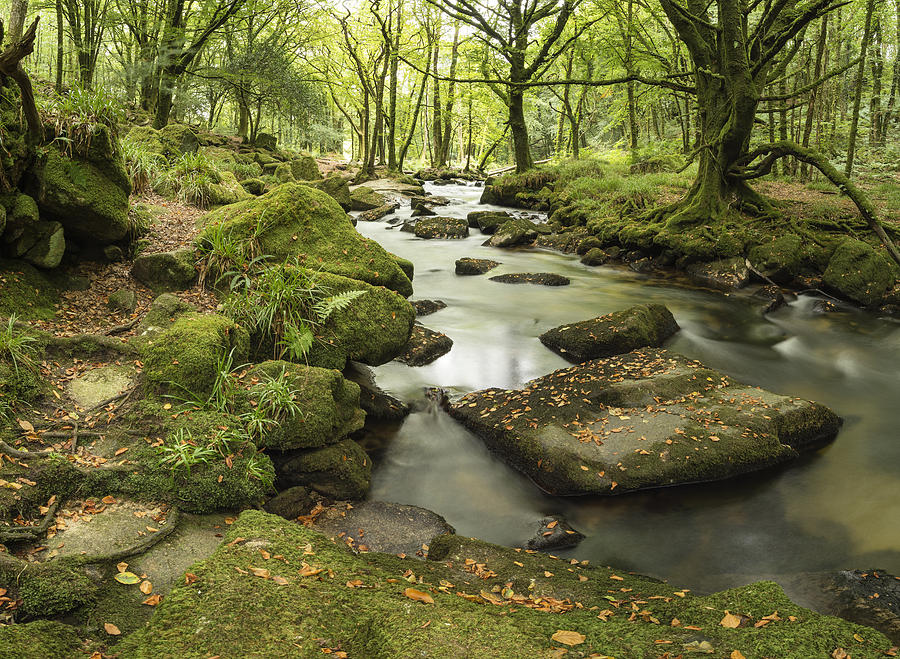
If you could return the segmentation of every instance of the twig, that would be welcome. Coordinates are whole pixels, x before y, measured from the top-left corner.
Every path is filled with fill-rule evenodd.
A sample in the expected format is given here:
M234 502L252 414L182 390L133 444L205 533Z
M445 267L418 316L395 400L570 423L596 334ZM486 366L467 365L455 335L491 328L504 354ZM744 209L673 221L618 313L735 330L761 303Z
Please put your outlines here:
M138 324L141 318L137 317L127 323L115 326L105 331L104 334L107 336L111 336L117 334L123 333L131 329Z
M7 443L0 439L0 453L17 459L37 457L47 455L54 452L53 448L40 451L23 451L10 447Z
M0 530L0 543L14 542L33 541L41 537L49 528L60 505L60 501L58 500L49 506L48 511L40 523L36 525L28 527L14 527L4 530Z

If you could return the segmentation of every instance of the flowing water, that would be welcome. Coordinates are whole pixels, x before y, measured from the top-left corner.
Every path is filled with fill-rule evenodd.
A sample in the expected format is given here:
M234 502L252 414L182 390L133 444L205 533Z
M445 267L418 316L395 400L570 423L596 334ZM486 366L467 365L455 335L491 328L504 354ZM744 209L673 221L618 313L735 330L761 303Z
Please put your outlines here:
M434 406L418 405L391 440L374 473L371 498L417 505L440 512L460 533L515 547L533 536L538 518L557 512L588 537L568 555L660 577L700 591L712 591L767 577L785 580L804 572L875 567L900 573L900 323L852 310L829 314L814 314L812 298L802 296L788 307L763 317L747 297L704 291L610 267L587 268L576 257L543 250L501 250L480 246L485 239L477 229L465 240L422 240L382 222L360 223L357 230L415 264L415 299L441 299L448 307L419 321L453 338L453 350L427 367L411 368L395 361L375 369L378 385L407 401L423 400L425 387L442 387L453 395L487 387L518 388L529 380L570 364L544 347L536 337L546 329L647 302L665 303L683 329L666 347L755 385L780 393L818 400L846 419L835 443L786 467L723 482L607 498L549 496L489 452L480 440ZM511 272L556 272L571 278L571 286L551 287L494 283L487 276ZM479 207L480 187L444 186L430 190L455 201L439 213L461 217ZM454 274L454 260L464 256L495 259L503 264L486 276L462 277ZM396 215L409 217L408 205Z

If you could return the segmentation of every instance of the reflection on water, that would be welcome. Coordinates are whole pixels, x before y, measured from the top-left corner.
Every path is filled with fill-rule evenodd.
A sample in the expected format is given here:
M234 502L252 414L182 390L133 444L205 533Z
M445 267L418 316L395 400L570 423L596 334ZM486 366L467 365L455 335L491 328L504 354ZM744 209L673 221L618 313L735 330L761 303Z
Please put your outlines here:
M725 482L610 498L557 498L544 495L531 482L492 456L477 438L437 409L414 413L403 424L374 473L371 497L423 506L443 514L460 533L504 544L525 543L536 520L546 513L563 513L588 538L569 554L654 575L703 591L745 583L750 579L815 570L879 567L900 574L900 477L900 324L854 311L823 315L812 313L812 298L804 297L764 319L747 297L694 290L614 268L586 268L574 257L538 250L498 250L480 246L485 238L476 229L466 241L421 240L378 223L360 223L358 230L416 264L415 298L443 299L449 307L421 321L455 340L452 352L428 366L414 369L395 362L375 369L380 386L408 400L421 398L423 387L439 386L459 393L492 386L511 388L568 364L539 343L537 336L547 329L649 301L667 304L683 329L667 347L757 386L825 403L847 420L835 444L786 468ZM504 264L490 274L547 271L568 275L573 284L559 288L495 283L483 276L461 277L454 275L454 260L464 256L492 258ZM440 212L461 217L477 207L479 188L446 185L435 192L461 201Z

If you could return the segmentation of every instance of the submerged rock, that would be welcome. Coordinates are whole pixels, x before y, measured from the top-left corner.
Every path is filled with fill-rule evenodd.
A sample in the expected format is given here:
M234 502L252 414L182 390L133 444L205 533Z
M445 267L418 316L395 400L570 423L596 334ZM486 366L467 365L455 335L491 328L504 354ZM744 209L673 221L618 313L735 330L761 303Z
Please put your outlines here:
M441 515L420 507L380 501L366 501L350 506L338 504L328 509L314 520L314 528L327 535L336 536L352 547L368 551L424 557L433 539L439 535L456 533Z
M503 283L518 284L525 283L548 286L560 286L569 285L570 281L567 277L554 273L509 273L511 274L498 275L490 278L491 281L495 281Z
M574 547L583 540L585 536L576 530L563 518L557 515L552 515L543 518L538 524L535 536L527 541L525 546L527 549L548 552Z
M563 325L544 332L539 338L544 345L573 363L578 363L593 359L621 354L643 347L659 346L678 331L679 327L671 313L665 306L657 304L635 306L625 310L615 312L589 320Z
M451 350L453 343L452 339L441 333L417 324L413 328L409 341L403 353L399 355L396 359L410 366L423 366L431 363Z
M492 450L533 479L544 490L557 495L591 494L612 495L642 489L726 479L789 461L834 439L841 424L840 418L822 405L749 387L685 357L656 348L646 348L620 356L595 360L533 380L520 390L489 389L469 394L450 406L450 414L479 435Z
M415 235L420 238L431 239L444 238L455 239L459 239L467 237L469 233L467 221L459 218L443 217L427 217L416 222L414 230Z
M479 275L484 274L500 265L500 262L487 259L480 259L468 257L464 257L455 261L455 273L462 276L473 275Z

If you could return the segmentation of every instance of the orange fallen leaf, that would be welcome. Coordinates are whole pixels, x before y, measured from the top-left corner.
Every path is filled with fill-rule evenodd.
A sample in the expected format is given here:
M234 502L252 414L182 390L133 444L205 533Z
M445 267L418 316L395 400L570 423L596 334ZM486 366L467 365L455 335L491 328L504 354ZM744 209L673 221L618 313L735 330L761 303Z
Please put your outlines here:
M17 419L18 425L25 431L29 433L33 433L35 429L33 425L29 422L21 419Z
M104 504L111 505L116 503L116 499L114 497L107 495L108 496L104 496L101 500Z
M121 447L115 451L114 456L118 456L124 453L129 450L129 447Z
M434 604L434 600L429 594L419 590L411 588L406 588L404 591L404 595L412 600L422 602L428 604Z
M153 590L153 586L151 582L147 580L145 580L140 584L139 588L142 593L146 595L150 595Z
M161 600L161 596L159 594L151 595L142 602L142 604L150 606L155 606L159 604Z
M271 578L275 584L279 585L287 585L288 583L287 579L281 576L275 576Z
M302 567L299 571L300 576L306 577L310 576L314 576L324 571L322 568L315 568L304 563Z
M128 563L123 561L117 564L117 571L121 573L126 571L129 565Z
M741 617L736 615L732 614L726 610L725 615L722 619L719 624L724 627L729 628L736 628L740 627L742 621Z
M107 634L116 636L121 634L121 632L117 626L111 623L104 623L104 628Z
M585 641L586 636L575 631L561 630L557 630L551 637L551 639L559 643L571 646L579 645Z
M834 650L831 654L832 659L850 659L850 654L843 648L839 647Z
M730 659L746 659L745 655L744 655L738 650L734 650L730 655Z
M264 568L251 567L249 569L251 573L255 576L265 579L269 579L271 575L269 570Z
M196 582L198 578L195 574L188 572L189 573L185 573L185 583L186 585L190 585Z

